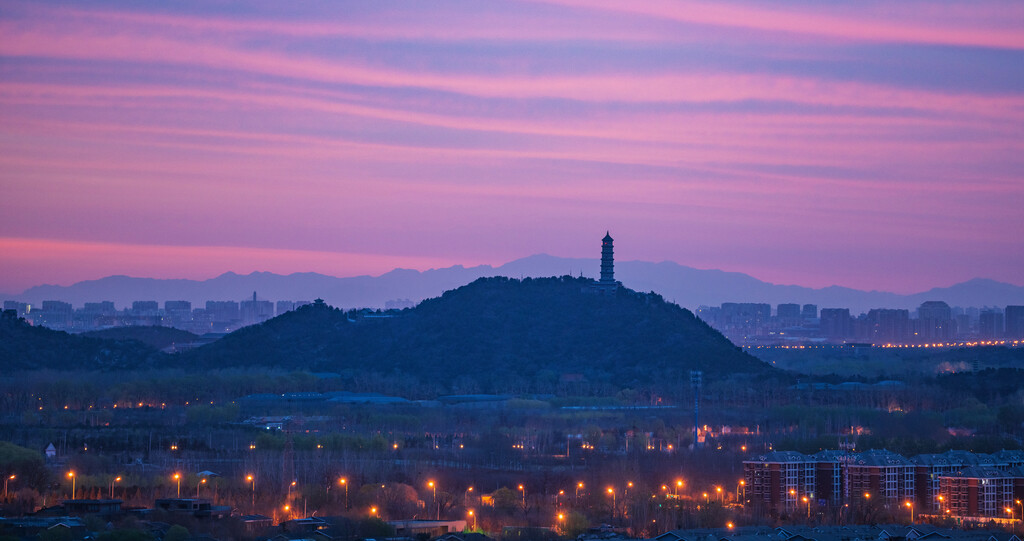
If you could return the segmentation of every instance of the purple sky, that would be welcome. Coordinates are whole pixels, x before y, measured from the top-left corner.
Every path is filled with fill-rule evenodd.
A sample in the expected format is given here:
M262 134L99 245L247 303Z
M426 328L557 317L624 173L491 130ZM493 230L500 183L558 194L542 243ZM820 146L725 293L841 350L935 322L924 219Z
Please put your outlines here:
M597 258L605 229L613 232L618 259L671 260L685 265L745 272L763 280L819 287L833 284L910 293L982 276L1024 285L1024 3L967 1L801 2L540 1L316 2L217 3L201 2L4 2L0 7L0 292L119 274L205 279L227 271L319 272L340 276L452 265L498 264L535 253Z

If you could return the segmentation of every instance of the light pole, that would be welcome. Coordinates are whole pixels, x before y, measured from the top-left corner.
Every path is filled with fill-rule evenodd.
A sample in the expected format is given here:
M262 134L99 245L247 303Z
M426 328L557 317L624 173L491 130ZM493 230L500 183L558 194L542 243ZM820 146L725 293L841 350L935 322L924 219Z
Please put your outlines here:
M808 497L803 495L802 500L806 505L807 507L807 517L809 520L810 516L810 501Z
M73 486L72 493L72 500L76 499L75 498L76 488L76 484L75 475L74 471L69 471L67 474L68 477L72 479Z
M202 478L197 484L196 496L197 500L200 496L200 486L203 484L207 483L207 479L206 478Z
M616 494L612 486L607 488L607 493L611 495L612 497L611 519L613 523L614 522L616 506Z
M181 477L180 473L176 473L173 475L173 479L176 480L177 486L177 498L180 498L180 491Z
M252 489L251 512L254 511L255 499L255 480L254 475L250 474L246 476L246 481L251 483Z
M433 496L433 504L436 509L436 519L439 520L439 508L437 504L436 495L436 483L431 479L428 483L428 487L432 488Z
M907 501L904 505L910 509L910 514L911 524L915 523L914 522L914 509L913 504L911 501Z
M683 480L680 479L676 481L676 487L675 494L678 498L679 492L679 490L682 489L683 485Z
M347 479L343 477L339 479L339 484L341 484L345 489L345 502L344 502L346 511L348 508L348 488Z
M740 480L738 484L737 489L736 495L742 505L746 504L745 503L745 480ZM743 495L741 499L740 492L740 487L744 488L743 489Z
M468 515L473 518L473 531L477 530L477 519L474 510L470 509L469 511L468 509Z
M525 513L526 505L526 498L525 489L524 485L520 484L519 486L518 484L518 488L522 493L522 503L524 511Z
M721 486L716 486L715 489L720 499L720 503L724 505L724 496L723 491Z
M8 495L8 481L16 479L16 475L12 474L4 479L4 499L6 502Z
M582 482L578 482L576 486L575 497L578 506L579 492L583 487L584 489L584 483Z
M287 497L290 500L292 489L296 486L297 482L298 481L294 480L289 484L288 488Z
M109 495L110 499L113 499L113 488L115 483L121 481L121 478L122 477L118 476L111 480Z

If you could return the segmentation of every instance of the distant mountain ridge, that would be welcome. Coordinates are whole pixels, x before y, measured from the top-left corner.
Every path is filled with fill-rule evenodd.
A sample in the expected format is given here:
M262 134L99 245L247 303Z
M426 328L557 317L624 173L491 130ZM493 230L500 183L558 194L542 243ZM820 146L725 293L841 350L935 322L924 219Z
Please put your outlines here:
M38 304L41 300L64 300L80 308L85 302L112 301L120 309L137 300L187 300L201 308L207 300L241 300L250 298L254 290L262 300L310 300L321 298L333 305L344 307L383 307L388 300L407 299L417 302L484 277L501 276L516 278L572 275L596 278L599 273L599 260L583 258L564 258L541 254L516 260L497 267L486 265L471 267L457 266L423 271L396 269L379 276L336 277L315 273L295 273L287 275L259 272L242 275L229 272L208 280L135 278L126 276L112 276L65 286L45 285L33 287L20 294L5 298ZM1024 287L980 278L947 287L909 295L832 286L820 289L768 283L743 273L698 269L669 262L620 261L615 264L616 278L635 291L655 291L668 300L689 308L705 305L715 306L725 302L742 302L815 304L820 307L847 307L856 314L874 308L904 308L913 310L926 300L942 300L953 306L987 306L1024 305Z

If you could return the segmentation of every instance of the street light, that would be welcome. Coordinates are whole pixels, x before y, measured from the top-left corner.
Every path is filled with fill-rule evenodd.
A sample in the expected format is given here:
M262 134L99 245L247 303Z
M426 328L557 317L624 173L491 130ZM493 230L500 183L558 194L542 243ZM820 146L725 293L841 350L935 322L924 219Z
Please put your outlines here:
M290 499L292 490L296 485L298 481L294 480L288 486L287 498Z
M719 496L720 500L721 503L724 504L724 495L721 486L716 486L715 489Z
M76 499L75 498L76 486L75 474L74 471L69 471L67 474L68 477L72 479L73 486L72 495L72 500Z
M177 498L180 498L180 492L181 476L178 472L173 475L173 479L176 480L177 484Z
M683 480L680 479L676 481L676 489L675 493L677 497L679 493L679 491L683 486L684 485Z
M428 483L428 487L432 488L433 494L433 504L436 508L436 519L439 520L439 506L437 505L436 494L436 483L431 479Z
M804 496L803 498L802 496L802 500L807 506L807 517L809 520L810 516L810 501L808 497Z
M468 515L473 518L473 531L477 530L477 519L474 510L470 509L469 511L468 509Z
M745 480L740 480L737 487L737 491L736 493L737 499L739 499L741 504L745 504ZM744 488L743 489L743 496L741 500L740 496L740 487Z
M207 479L206 478L202 478L197 484L196 496L197 500L200 496L200 486L203 484L207 483Z
M339 479L339 484L341 484L345 489L345 508L347 511L348 507L348 488L347 479L343 477Z
M606 492L612 496L612 502L611 517L613 522L614 522L616 506L616 493L612 487L608 487Z
M911 501L907 501L904 505L910 509L911 524L915 523L914 522L914 509L913 504Z
M8 495L8 481L16 479L16 475L13 474L8 477L5 477L4 482L4 499L6 502Z
M254 509L255 501L255 478L252 474L246 475L246 481L251 483L252 487L252 494L251 511L255 510Z
M579 496L579 491L584 487L584 483L582 482L578 482L576 488L575 498L578 500Z
M109 495L110 499L113 499L113 489L114 485L116 482L120 482L122 478L118 476L113 479L112 480L110 484L110 490Z
M520 484L519 486L518 484L518 490L522 492L522 502L524 510L525 512L526 506L526 498L525 489L524 485Z

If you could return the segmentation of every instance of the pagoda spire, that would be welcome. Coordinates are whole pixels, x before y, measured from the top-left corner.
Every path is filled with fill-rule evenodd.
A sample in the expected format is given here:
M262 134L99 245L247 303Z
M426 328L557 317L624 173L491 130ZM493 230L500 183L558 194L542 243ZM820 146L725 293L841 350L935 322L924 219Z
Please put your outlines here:
M600 283L603 285L615 286L614 272L613 239L610 235L608 231L602 240L601 273Z

